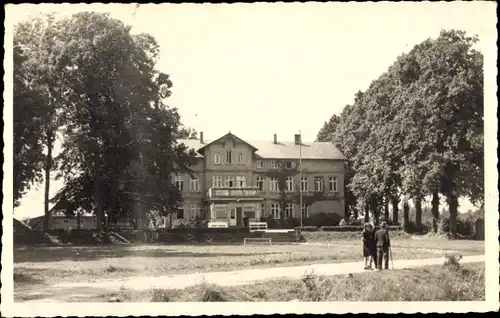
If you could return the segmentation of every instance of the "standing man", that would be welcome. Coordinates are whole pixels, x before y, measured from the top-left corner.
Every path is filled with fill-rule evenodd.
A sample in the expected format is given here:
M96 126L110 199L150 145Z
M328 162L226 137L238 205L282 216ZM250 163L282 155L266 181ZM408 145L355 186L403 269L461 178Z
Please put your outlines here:
M389 232L387 228L387 224L385 221L381 223L381 228L375 232L375 239L377 250L377 260L376 264L378 268L378 270L382 270L382 258L384 261L384 269L389 269L389 253L390 243Z

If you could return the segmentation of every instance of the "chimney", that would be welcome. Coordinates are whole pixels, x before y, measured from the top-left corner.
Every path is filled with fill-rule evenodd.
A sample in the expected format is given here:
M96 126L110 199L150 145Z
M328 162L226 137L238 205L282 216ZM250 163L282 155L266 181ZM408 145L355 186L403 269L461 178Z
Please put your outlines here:
M278 143L277 138L277 134L274 134L274 144L277 144Z
M203 132L200 132L200 142L202 145L204 141L203 140Z
M295 144L297 145L301 145L301 135L299 134L295 134Z

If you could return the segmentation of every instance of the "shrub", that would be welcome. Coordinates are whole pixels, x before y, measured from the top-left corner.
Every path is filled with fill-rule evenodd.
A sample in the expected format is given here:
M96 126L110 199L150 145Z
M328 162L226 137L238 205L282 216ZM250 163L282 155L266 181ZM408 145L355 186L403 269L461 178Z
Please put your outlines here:
M294 228L296 231L300 231L313 232L317 231L319 228L315 226L305 226L299 227L301 226L298 226Z
M204 302L223 302L229 300L227 296L223 291L223 290L215 286L204 286L201 297L201 301Z
M208 221L202 219L197 218L193 219L187 220L182 219L174 220L171 227L173 229L177 229L181 228L185 229L202 228L207 228L208 226Z
M464 218L459 216L458 218L457 216L457 234L459 234L463 236L470 236L474 234L475 230L475 222L474 218L468 217ZM441 233L448 233L450 229L449 221L449 217L441 217L438 224L438 231Z
M268 230L269 229L276 229L278 226L277 220L275 219L270 215L266 218L265 222L267 223Z
M153 289L152 291L151 289L150 301L153 302L169 302L170 300L170 298L168 290L158 289Z
M338 226L342 218L341 216L336 213L326 213L322 212L320 213L311 215L307 220L307 224L303 225L322 227L320 226Z
M445 267L451 270L456 271L460 269L461 267L460 260L462 259L462 255L460 254L445 254L445 261L443 265Z
M165 231L163 232L168 233L176 233L183 234L181 233L188 234L186 233L195 234L204 233L208 234L213 233L233 233L248 232L249 230L245 228L235 228L231 227L227 228L210 228L206 227L208 228L177 228Z

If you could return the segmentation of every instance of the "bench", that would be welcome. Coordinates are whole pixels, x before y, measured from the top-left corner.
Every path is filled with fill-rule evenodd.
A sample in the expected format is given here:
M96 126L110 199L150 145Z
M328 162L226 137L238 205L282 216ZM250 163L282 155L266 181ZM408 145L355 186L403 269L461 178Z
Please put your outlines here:
M267 229L267 223L265 222L250 222L249 225L249 229L251 232L256 231L262 231L262 230L266 231Z
M228 228L228 224L225 222L209 222L208 224L208 228Z
M244 246L248 245L247 244L247 241L268 241L268 242L271 247L272 243L272 239L270 237L268 238L244 238Z

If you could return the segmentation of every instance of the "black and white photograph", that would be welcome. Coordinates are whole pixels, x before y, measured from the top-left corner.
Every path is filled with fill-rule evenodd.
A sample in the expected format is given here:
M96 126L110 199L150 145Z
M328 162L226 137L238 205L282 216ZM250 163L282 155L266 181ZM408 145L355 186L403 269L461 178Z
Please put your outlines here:
M4 156L1 315L28 317L83 316L198 315L453 312L485 312L499 309L497 125L497 22L495 1L388 2L277 2L217 4L204 3L154 4L4 4Z

